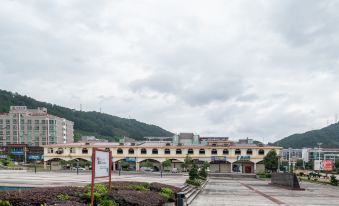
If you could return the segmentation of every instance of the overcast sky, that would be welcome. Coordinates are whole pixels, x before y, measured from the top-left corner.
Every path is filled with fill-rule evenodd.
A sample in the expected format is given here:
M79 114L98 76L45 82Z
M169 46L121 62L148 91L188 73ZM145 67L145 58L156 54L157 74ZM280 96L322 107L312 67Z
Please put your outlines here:
M82 105L84 111L102 111L106 113L158 125L173 132L193 132L205 136L228 136L234 139L249 137L272 142L288 135L326 126L327 122L333 123L339 110L339 1L315 0L247 0L222 1L176 0L109 0L105 1L81 0L40 1L26 0L2 0L0 4L0 88L30 96L39 100L77 109Z

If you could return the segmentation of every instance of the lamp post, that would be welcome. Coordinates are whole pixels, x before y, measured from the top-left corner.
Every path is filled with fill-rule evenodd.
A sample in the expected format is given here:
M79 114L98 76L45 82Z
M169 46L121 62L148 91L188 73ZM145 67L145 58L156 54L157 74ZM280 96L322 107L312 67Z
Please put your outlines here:
M321 159L320 150L320 146L323 144L321 143L317 143L318 147L318 153L319 167L319 175L320 173Z
M289 147L288 158L288 163L289 161L288 166L289 171L287 172L291 172L291 149L293 148Z

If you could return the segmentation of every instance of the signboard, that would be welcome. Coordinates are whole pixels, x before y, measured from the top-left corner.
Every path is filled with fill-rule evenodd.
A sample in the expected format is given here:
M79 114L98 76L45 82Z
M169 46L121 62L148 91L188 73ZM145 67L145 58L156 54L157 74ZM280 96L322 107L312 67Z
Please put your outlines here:
M109 152L101 151L96 151L95 158L95 178L106 177L110 176L109 175L110 165L110 157Z
M212 156L211 159L211 161L226 161L226 156Z
M27 159L28 157L28 160L42 160L43 158L43 156L41 155L28 155Z
M16 156L20 156L24 155L24 152L22 151L11 151L11 155L12 154Z
M7 157L7 155L0 155L0 159L6 159Z
M250 160L250 156L248 155L246 156L237 156L237 161L249 161Z
M95 178L103 178L108 177L109 179L109 190L111 190L111 179L112 169L111 171L112 165L112 155L111 151L100 150L96 148L92 148L92 166L91 195L91 206L94 206L94 190Z
M320 170L318 171L323 170L323 168L322 161L320 160L314 160L314 170Z
M331 160L323 160L322 164L323 162L323 170L328 171L332 171L333 169L333 161Z
M136 157L126 157L125 160L127 162L136 162Z

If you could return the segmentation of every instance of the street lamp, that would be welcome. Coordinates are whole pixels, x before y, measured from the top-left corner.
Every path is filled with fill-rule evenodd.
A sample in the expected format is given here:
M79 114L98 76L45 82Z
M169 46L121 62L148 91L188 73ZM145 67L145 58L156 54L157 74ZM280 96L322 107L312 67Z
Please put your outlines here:
M318 148L318 153L319 159L318 157L319 163L319 175L320 173L321 159L320 150L320 146L323 144L319 142L318 144L317 142Z

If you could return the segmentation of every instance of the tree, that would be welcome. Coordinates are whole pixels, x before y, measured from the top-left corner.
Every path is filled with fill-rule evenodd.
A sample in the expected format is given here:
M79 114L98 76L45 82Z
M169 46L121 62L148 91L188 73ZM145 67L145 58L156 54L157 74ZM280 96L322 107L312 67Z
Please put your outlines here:
M184 170L190 169L193 163L193 162L192 158L188 155L187 154L184 160L184 163L182 163L181 167L185 169Z
M272 172L276 172L276 171L278 167L278 159L277 154L275 150L271 150L271 152L270 150L264 158L264 161L265 169Z
M208 162L204 162L203 166L200 168L199 172L199 176L205 179L205 177L206 179L208 175L207 170L208 166L209 168L209 163Z
M143 167L146 167L153 168L153 162L152 162L148 160L147 160L143 162L142 161L140 165Z
M335 168L338 169L339 169L339 160L338 158L335 162Z
M163 168L170 167L172 163L171 164L171 160L167 159L163 162L162 161L162 166Z
M296 168L303 168L304 166L304 161L302 159L298 159L300 160L297 160L295 167L296 165Z
M198 178L199 177L198 173L198 169L196 164L194 163L193 162L192 167L189 172L189 178L190 180L194 180Z

